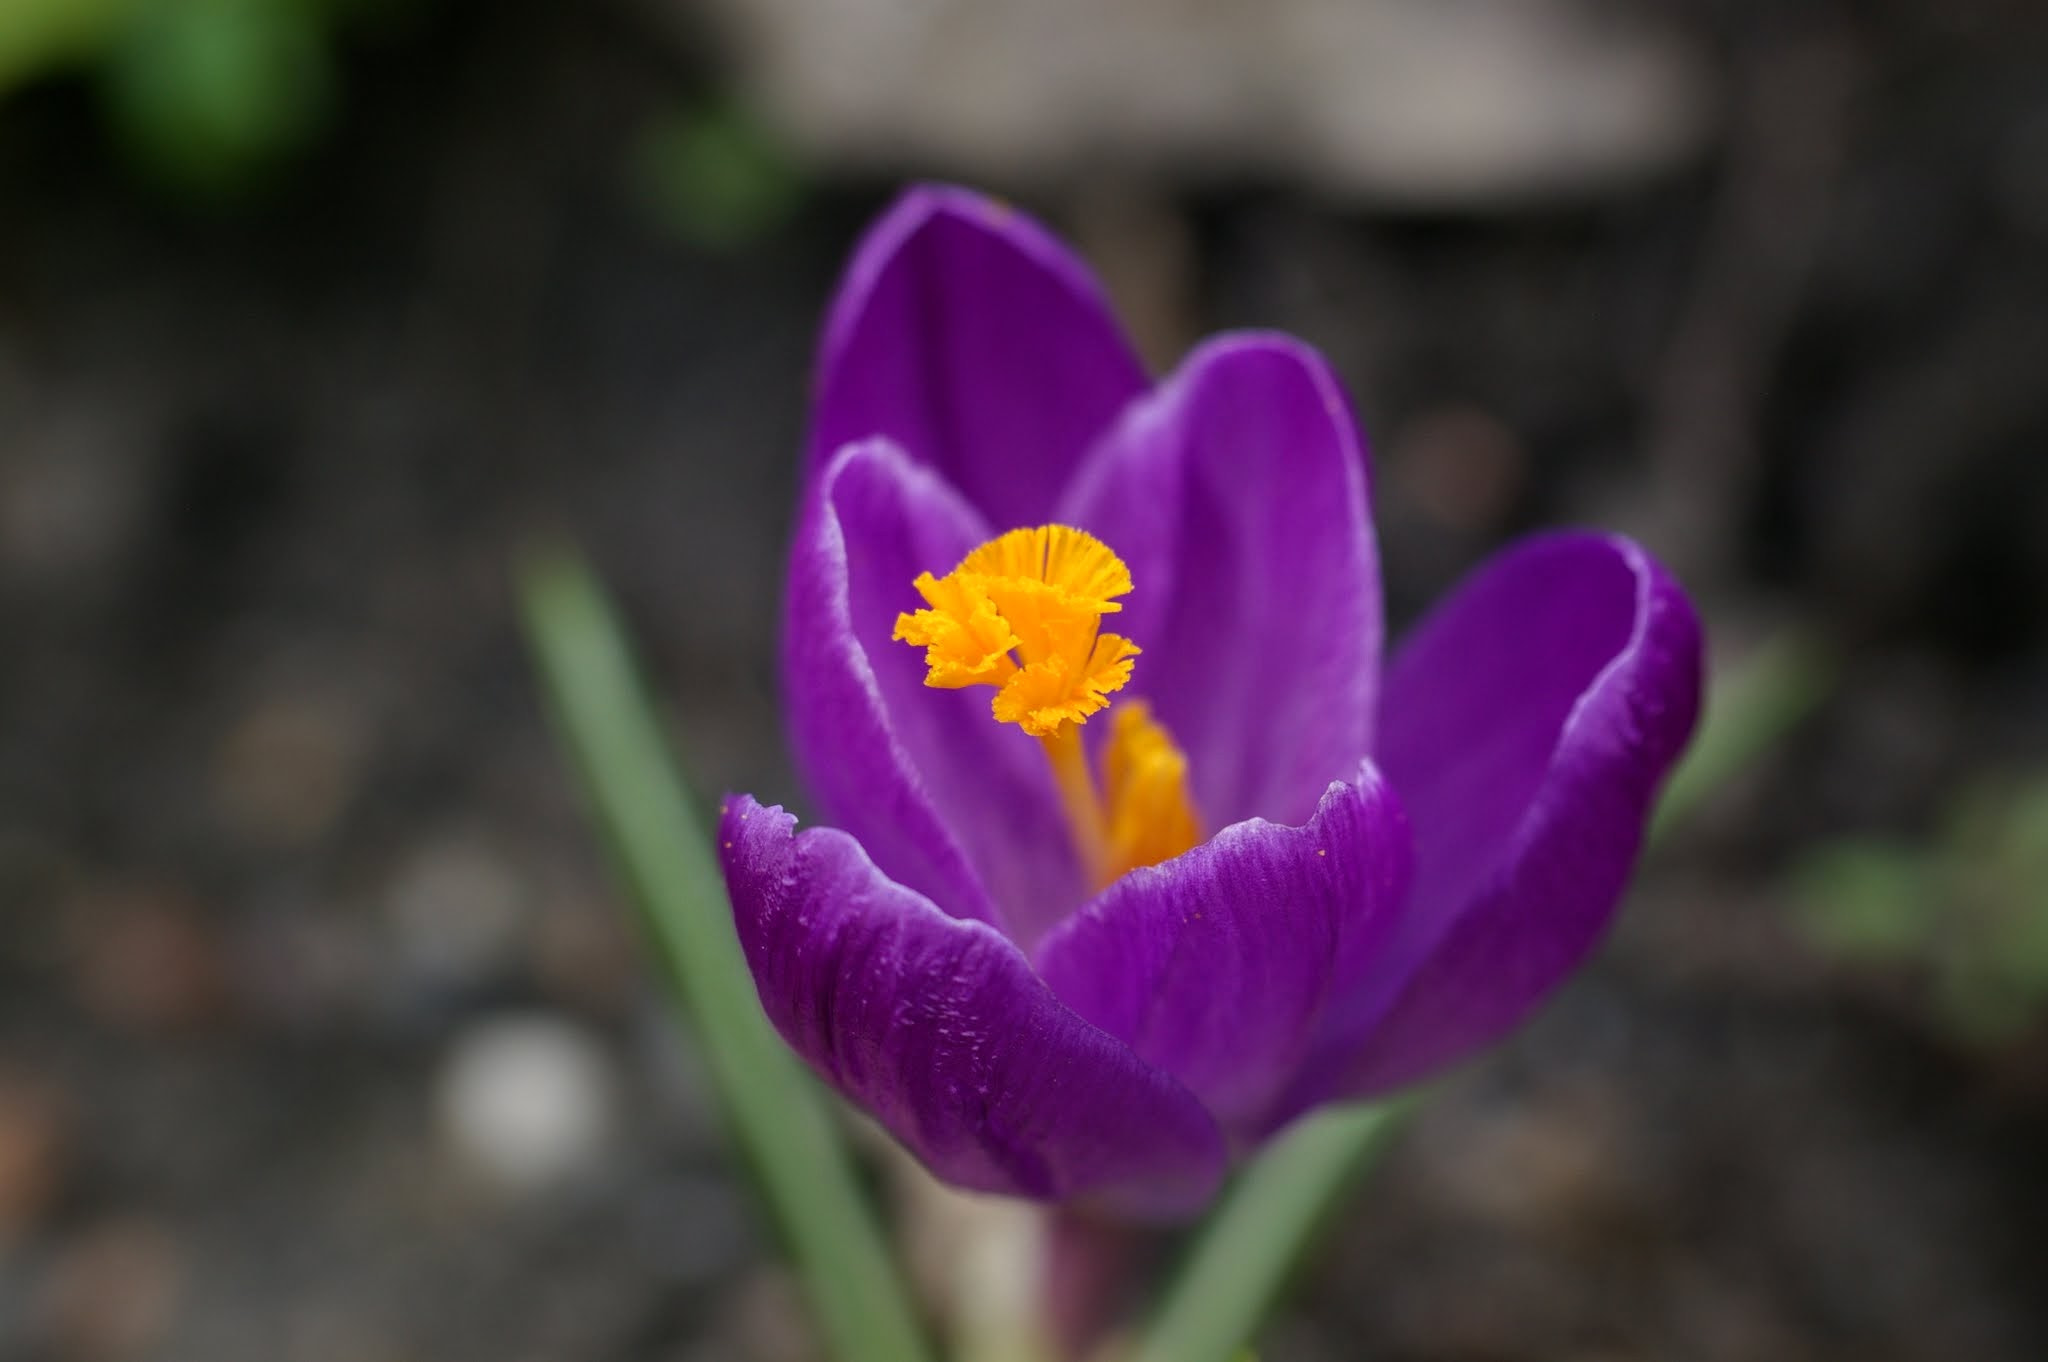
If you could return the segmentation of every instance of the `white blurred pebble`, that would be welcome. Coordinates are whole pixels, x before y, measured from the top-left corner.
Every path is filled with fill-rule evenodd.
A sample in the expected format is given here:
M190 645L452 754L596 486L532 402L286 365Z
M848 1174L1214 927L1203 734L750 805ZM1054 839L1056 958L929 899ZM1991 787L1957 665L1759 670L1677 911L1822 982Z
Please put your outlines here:
M518 1015L479 1022L458 1036L444 1059L436 1096L442 1130L459 1159L508 1192L523 1193L558 1185L592 1169L611 1150L618 1126L618 1079L611 1057L594 1038L573 1024L545 1015Z

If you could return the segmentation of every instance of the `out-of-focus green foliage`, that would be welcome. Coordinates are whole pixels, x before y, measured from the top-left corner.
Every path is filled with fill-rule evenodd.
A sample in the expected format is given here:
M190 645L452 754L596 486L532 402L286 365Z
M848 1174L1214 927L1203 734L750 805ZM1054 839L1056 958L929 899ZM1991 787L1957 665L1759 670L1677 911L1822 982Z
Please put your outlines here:
M633 173L641 192L663 226L686 243L718 252L741 247L787 220L801 204L805 186L799 170L784 147L754 120L732 106L671 113L649 124L635 149Z
M88 72L98 81L113 130L144 173L178 188L210 194L231 190L305 145L319 132L333 103L335 83L330 50L335 31L376 0L0 0L0 98L37 77L58 72Z
M1921 971L1929 981L1932 1005L1939 1020L1962 1040L1994 1042L2036 1022L2048 1007L2048 777L2026 784L1994 783L1972 787L1959 798L1936 839L1924 848L1871 839L1845 840L1810 854L1796 875L1797 920L1808 937L1825 950L1843 957Z
M328 55L327 10L318 0L141 0L106 50L101 70L114 126L141 166L180 185L201 189L227 189L261 166L301 148L319 128L332 100L333 78Z
M0 5L0 95L44 72L88 60L118 32L139 0L8 0Z
M1717 667L1702 723L1691 747L1670 780L1655 815L1654 831L1660 833L1688 818L1700 804L1778 744L1833 692L1838 668L1833 657L1818 640L1790 629L1764 642L1731 667Z

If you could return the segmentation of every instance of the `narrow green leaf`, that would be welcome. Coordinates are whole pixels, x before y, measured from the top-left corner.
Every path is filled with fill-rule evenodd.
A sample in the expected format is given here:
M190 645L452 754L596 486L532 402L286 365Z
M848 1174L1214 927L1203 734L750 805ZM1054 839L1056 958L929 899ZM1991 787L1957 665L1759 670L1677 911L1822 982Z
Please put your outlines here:
M1387 1103L1334 1109L1304 1121L1246 1168L1201 1228L1128 1362L1229 1362L1240 1356L1328 1217L1342 1208L1349 1190L1369 1172L1384 1147L1421 1100L1413 1094ZM1811 641L1788 633L1766 644L1716 687L1691 752L1670 781L1650 831L1653 843L1691 813L1715 790L1745 770L1823 701L1835 683L1833 659Z
M930 1355L886 1240L861 1190L823 1093L775 1034L762 1012L732 922L723 883L639 680L619 623L597 581L578 555L554 550L523 562L518 581L526 631L548 691L562 742L574 758L616 866L640 908L670 980L693 1022L733 1138L750 1160L832 1355L841 1362L924 1362Z
M1417 1104L1411 1098L1335 1109L1302 1121L1237 1178L1195 1239L1169 1293L1128 1362L1230 1362L1243 1356L1250 1334L1264 1318L1320 1227L1342 1207L1346 1193Z
M1700 804L1770 750L1824 701L1836 684L1837 665L1833 656L1816 641L1788 629L1762 644L1717 679L1695 740L1668 782L1652 825L1652 840L1694 813Z

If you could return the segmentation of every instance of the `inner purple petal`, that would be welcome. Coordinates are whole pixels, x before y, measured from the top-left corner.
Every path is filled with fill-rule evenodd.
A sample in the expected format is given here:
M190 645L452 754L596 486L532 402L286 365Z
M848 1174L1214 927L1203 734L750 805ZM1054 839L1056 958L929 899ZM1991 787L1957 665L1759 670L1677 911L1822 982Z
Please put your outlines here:
M1370 751L1381 629L1378 573L1359 436L1341 387L1325 362L1301 342L1266 332L1216 337L1200 348L1146 401L1133 405L1089 458L1062 508L1128 558L1135 584L1125 620L1141 648L1130 691L1147 699L1189 757L1194 800L1212 830L1254 816L1292 825L1308 818L1329 782L1353 772Z
M1493 874L1543 780L1565 722L1602 669L1624 653L1637 618L1638 577L1621 554L1529 553L1524 571L1496 573L1483 596L1438 628L1428 620L1404 646L1384 680L1379 759L1405 801L1418 844L1414 898L1419 905L1461 903ZM1526 641L1521 650L1505 656L1497 641L1504 636Z
M922 651L891 639L897 615L922 604L911 584L919 572L945 573L990 532L936 472L899 458L866 460L845 470L834 489L832 503L845 528L852 631L868 656L892 726L940 813L961 843L1013 936L1026 943L1083 900L1085 889L1043 751L1017 728L993 720L987 688L948 690L927 687Z

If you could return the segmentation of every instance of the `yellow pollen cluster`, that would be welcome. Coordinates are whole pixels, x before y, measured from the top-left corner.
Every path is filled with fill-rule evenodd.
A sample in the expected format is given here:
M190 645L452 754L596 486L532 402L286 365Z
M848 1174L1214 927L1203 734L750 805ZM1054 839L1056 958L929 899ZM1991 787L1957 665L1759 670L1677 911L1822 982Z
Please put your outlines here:
M1091 881L1103 886L1132 869L1165 861L1199 844L1202 832L1187 789L1187 759L1141 700L1119 703L1101 751L1098 783L1078 728L1128 682L1138 647L1125 637L1100 631L1101 616L1122 610L1117 601L1134 585L1126 565L1105 544L1080 530L1058 525L1014 530L976 548L943 578L924 572L913 583L927 607L897 616L893 638L925 649L928 686L951 689L982 684L997 687L993 716L1036 737L1047 755L1079 856Z
M1125 637L1100 631L1101 616L1122 610L1116 599L1132 590L1127 566L1101 541L1076 528L1055 525L1013 530L976 548L944 578L922 573L913 583L927 608L897 616L894 639L926 648L927 685L938 688L995 685L994 717L1045 739L1107 707L1107 696L1127 684L1138 648Z

